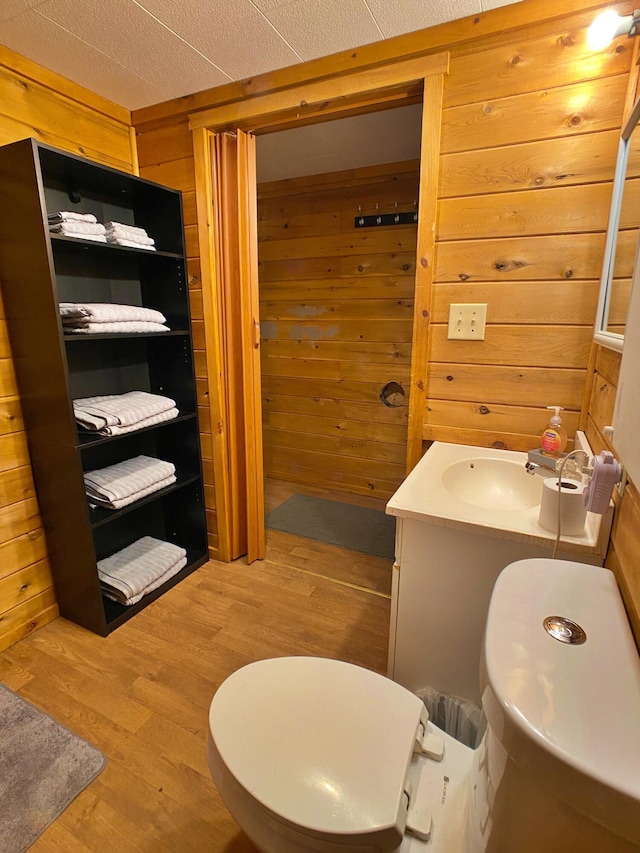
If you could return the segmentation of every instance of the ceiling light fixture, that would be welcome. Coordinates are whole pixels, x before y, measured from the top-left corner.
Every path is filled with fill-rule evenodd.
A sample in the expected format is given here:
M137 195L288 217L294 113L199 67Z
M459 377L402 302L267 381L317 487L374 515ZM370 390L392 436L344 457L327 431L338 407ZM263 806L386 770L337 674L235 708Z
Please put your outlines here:
M596 17L589 28L587 35L587 45L592 50L601 50L608 46L614 38L627 34L629 38L637 35L640 24L640 10L636 10L630 15L621 18L613 9L607 9Z

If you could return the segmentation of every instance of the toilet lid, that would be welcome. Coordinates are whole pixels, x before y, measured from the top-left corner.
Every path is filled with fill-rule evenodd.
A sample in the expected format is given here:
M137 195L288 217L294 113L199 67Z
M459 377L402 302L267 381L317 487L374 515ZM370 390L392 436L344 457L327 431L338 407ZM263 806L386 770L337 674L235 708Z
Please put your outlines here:
M350 836L383 832L399 824L400 835L404 829L406 810L402 795L423 703L408 690L382 676L351 664L319 658L291 657L258 661L235 672L221 685L212 701L209 718L211 737L228 770L252 797L281 818L312 833Z

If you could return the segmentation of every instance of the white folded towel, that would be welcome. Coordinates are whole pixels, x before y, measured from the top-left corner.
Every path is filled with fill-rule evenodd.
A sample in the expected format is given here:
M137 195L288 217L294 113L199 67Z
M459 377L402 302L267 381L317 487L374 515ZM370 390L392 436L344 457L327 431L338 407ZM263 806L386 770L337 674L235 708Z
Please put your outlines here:
M166 320L165 316L159 311L145 307L113 303L75 303L61 302L58 306L63 323L78 325L82 323L108 323L134 321L159 324L164 324Z
M65 231L64 234L60 234L60 236L96 242L107 243L107 237L103 234L91 234L67 231Z
M52 233L59 233L67 235L87 234L106 235L106 228L101 223L97 223L84 221L65 221L55 224L49 224L49 231Z
M66 332L77 334L112 334L149 333L166 332L171 331L169 327L161 324L130 321L125 322L103 323L90 323L79 326L74 326L67 324L63 324Z
M135 429L142 428L141 424L160 415L166 415L160 420L164 420L177 416L176 402L170 398L141 391L134 391L119 395L103 395L85 398L79 398L73 401L74 415L77 421L87 429L105 434L116 434L110 430L131 427Z
M117 237L112 237L106 236L105 239L109 244L116 245L150 251L157 251L154 245L148 245L128 239L124 239Z
M141 455L104 468L85 472L83 476L86 493L92 503L114 509L119 509L175 482L175 467L172 463L149 456Z
M118 239L129 241L143 245L150 246L155 245L155 240L147 235L142 229L129 229L122 226L106 227L106 234L109 242L113 242Z
M101 587L106 596L127 605L135 604L146 594L159 586L183 568L187 561L185 549L175 545L149 536L145 536L111 556L98 562L97 567Z
M172 409L144 419L134 424L126 426L120 426L116 425L104 427L97 431L99 435L120 435L147 428L172 419L178 417L180 411L176 408Z
M48 215L48 222L51 223L56 222L71 221L80 222L97 223L97 219L95 215L91 214L85 214L67 211L60 211Z
M142 237L149 237L146 229L140 227L114 221L109 221L104 224L107 231L114 231L118 230Z

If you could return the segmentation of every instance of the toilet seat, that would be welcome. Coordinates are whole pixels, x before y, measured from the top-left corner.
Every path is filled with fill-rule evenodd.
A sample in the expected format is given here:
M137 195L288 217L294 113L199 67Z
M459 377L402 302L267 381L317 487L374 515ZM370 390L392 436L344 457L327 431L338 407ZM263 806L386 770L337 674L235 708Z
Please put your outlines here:
M222 763L248 797L277 822L307 836L339 845L341 837L353 845L357 839L380 850L396 850L402 841L407 818L406 778L420 724L426 725L427 714L422 701L401 686L373 672L340 661L306 657L285 657L255 662L235 672L221 685L214 697L209 713L210 747L214 763Z

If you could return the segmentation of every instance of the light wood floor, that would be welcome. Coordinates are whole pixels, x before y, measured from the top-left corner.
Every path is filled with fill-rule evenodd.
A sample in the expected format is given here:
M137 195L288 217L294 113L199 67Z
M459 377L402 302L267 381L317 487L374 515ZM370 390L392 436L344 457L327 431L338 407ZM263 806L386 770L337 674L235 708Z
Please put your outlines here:
M107 767L30 849L35 853L190 853L254 853L254 847L243 837L221 802L211 780L206 758L207 711L213 694L225 677L242 665L261 658L291 654L311 654L343 659L383 673L386 668L389 610L389 597L376 587L382 583L383 568L361 555L267 530L267 559L249 566L241 559L230 565L211 561L104 640L60 618L0 654L0 680L102 750L108 757ZM269 499L278 502L277 493L279 484L270 484Z

